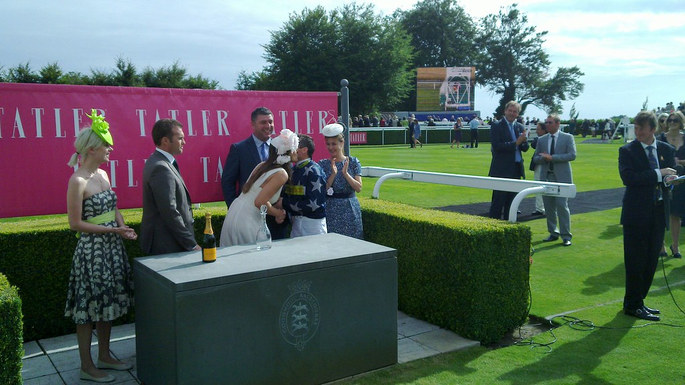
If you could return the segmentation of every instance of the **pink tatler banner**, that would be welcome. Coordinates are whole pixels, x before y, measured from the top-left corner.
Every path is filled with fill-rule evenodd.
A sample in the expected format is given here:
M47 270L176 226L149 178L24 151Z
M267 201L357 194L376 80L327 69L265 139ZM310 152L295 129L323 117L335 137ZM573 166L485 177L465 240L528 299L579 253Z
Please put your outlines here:
M251 136L250 114L256 107L267 106L274 114L276 135L284 128L310 135L316 140L315 160L328 156L321 128L337 120L337 92L226 91L90 86L0 83L0 217L10 217L62 213L66 213L66 192L68 180L73 170L66 164L74 151L73 143L80 128L89 126L90 119L86 116L93 107L106 117L115 142L109 162L100 166L109 174L112 186L119 199L119 208L142 207L142 172L145 161L155 149L151 134L152 125L160 118L175 118L183 124L186 141L183 153L176 158L194 203L222 201L221 176L230 145Z

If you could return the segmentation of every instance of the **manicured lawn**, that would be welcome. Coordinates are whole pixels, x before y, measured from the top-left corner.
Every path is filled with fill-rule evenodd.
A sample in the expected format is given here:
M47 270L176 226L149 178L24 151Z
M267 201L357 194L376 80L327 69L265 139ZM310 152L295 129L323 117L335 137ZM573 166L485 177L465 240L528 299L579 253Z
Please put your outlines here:
M531 272L532 315L545 318L562 313L586 321L591 327L563 325L549 333L540 334L532 339L539 343L555 342L547 347L513 346L497 349L481 347L455 352L391 367L344 381L350 384L648 384L685 384L685 372L681 367L682 341L685 336L685 316L672 301L660 264L646 304L662 310L662 322L652 324L623 315L621 310L624 285L622 230L619 224L620 208L581 214L572 215L573 246L569 247L540 242L547 234L544 219L526 222L533 231L532 243L535 250ZM422 149L353 147L352 153L360 158L363 165L416 169L486 176L490 160L489 145L476 149L450 149L448 145L429 145ZM617 168L617 144L583 144L577 143L578 158L573 164L574 178L580 191L622 187ZM428 207L475 202L489 201L490 191L471 192L445 186L421 184L408 181L394 181L383 187L380 198ZM667 257L664 262L666 276L678 303L685 306L685 262ZM364 194L370 194L375 180L365 179ZM554 322L561 324L567 320L557 317Z
M363 166L371 166L429 171L470 175L487 176L491 158L490 143L483 143L477 149L451 149L448 144L432 144L419 148L411 149L406 146L352 146L351 154L359 158ZM490 201L492 191L477 189L438 185L399 180L389 180L384 183L380 193L380 198L423 207L436 207ZM618 175L618 149L622 143L593 144L583 143L581 138L577 138L577 159L572 163L575 183L579 192L621 187L622 183ZM526 167L526 179L533 179L533 173L527 167L533 154L533 148L523 154ZM373 190L374 179L364 179L364 188L361 195L370 197Z
M546 317L563 313L591 323L593 328L566 325L533 338L537 343L553 343L547 347L513 346L497 349L478 347L393 366L341 382L348 384L648 384L684 384L685 378L682 362L682 342L685 337L685 316L672 301L660 264L646 304L662 310L662 322L651 324L623 315L621 309L624 282L622 232L619 223L620 208L572 215L573 246L569 247L540 242L547 235L544 219L525 222L532 228L534 253L530 276L532 301L531 315ZM486 176L491 156L489 144L484 142L479 149L450 149L448 144L433 144L415 149L399 146L352 147L352 155L359 157L363 166L376 166ZM380 198L424 207L432 207L489 201L491 191L419 183L408 181L392 180L385 183ZM573 162L574 179L579 192L622 187L617 168L618 144L586 144L577 139L577 160ZM664 262L666 276L678 303L685 306L685 261L667 258ZM361 195L370 197L375 179L366 177ZM223 202L215 202L206 205L222 207ZM532 154L530 150L523 158L528 162ZM140 209L131 210L131 215L140 215ZM0 223L18 221L14 219L4 219ZM564 319L556 318L556 323L563 323Z
M538 334L533 340L539 343L555 342L548 347L513 346L497 349L481 347L455 352L391 367L343 382L351 384L657 384L681 384L685 382L685 374L680 366L682 351L682 339L685 335L685 315L678 310L666 288L660 263L647 304L662 310L662 322L650 324L622 314L623 278L622 239L621 229L615 224L621 209L603 211L572 216L574 243L572 247L562 247L558 244L541 244L539 240L545 231L544 220L527 222L534 231L536 252L531 270L532 314L543 317L563 313L592 323L596 328L562 326L549 333ZM672 287L674 295L681 305L685 303L685 262L669 258L665 260L666 276Z

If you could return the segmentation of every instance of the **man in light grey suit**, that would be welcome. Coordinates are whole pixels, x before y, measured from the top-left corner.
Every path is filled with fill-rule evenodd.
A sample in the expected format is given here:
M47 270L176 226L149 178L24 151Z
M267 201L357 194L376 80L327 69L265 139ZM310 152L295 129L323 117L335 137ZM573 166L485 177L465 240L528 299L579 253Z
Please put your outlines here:
M560 121L558 114L553 113L548 116L545 123L549 133L539 138L533 158L533 162L542 166L541 173L541 180L553 182L568 183L573 183L571 166L570 162L576 159L576 148L574 139L572 135L559 131ZM550 235L542 241L548 242L556 240L561 236L564 246L570 246L572 236L570 226L570 214L567 198L550 196L542 196L547 220L547 227ZM557 228L557 217L559 226Z
M201 250L194 237L193 218L189 193L185 184L179 172L174 156L182 153L185 141L181 123L172 119L163 119L156 122L152 130L152 138L157 148L146 161L143 172L143 213L141 225L140 243L143 251L146 255L152 255L195 250Z

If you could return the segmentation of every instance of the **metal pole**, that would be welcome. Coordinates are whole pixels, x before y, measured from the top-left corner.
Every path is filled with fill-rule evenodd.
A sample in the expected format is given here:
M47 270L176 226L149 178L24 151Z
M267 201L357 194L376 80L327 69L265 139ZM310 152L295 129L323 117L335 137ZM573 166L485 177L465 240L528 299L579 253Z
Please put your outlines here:
M347 157L350 153L350 135L349 130L350 126L349 117L349 91L348 87L349 83L347 79L343 79L340 81L341 89L341 115L342 123L345 128L344 133L345 140L344 147L344 152Z

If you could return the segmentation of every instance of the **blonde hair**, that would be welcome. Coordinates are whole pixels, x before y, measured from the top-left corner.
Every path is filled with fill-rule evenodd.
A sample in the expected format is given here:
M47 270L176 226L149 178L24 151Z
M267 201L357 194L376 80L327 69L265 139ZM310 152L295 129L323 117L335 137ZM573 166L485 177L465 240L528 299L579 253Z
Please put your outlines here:
M77 166L79 155L83 163L87 157L87 153L89 149L94 149L107 145L98 135L94 133L90 127L82 129L78 134L74 143L74 147L76 152L72 154L68 163L68 166L72 167Z
M668 119L669 119L673 117L677 117L680 123L680 125L679 129L682 130L685 126L685 116L681 111L677 110L675 110L668 115Z

